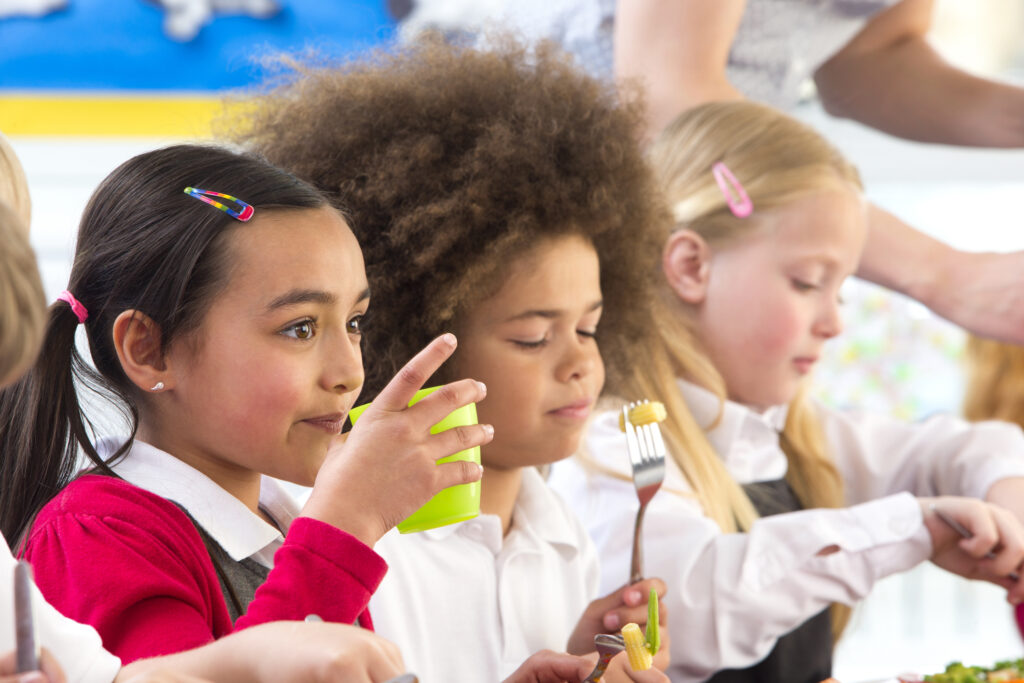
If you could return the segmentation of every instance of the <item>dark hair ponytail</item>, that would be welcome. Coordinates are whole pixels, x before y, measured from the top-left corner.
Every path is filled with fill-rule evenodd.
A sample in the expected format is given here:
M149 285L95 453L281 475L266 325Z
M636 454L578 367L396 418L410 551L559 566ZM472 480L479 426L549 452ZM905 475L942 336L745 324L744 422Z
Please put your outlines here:
M232 195L260 209L310 209L326 206L324 198L308 184L258 158L211 146L178 145L135 156L112 172L94 192L82 217L68 289L89 310L85 326L93 365L79 354L74 344L79 319L64 301L52 305L38 362L19 382L0 392L0 528L11 547L17 546L40 508L76 475L80 450L100 471L110 471L92 443L93 428L83 410L78 391L90 390L120 406L130 425L130 438L109 462L127 453L138 426L138 391L122 370L112 339L113 322L124 310L140 310L160 325L163 349L182 335L196 329L227 276L225 236L233 230L244 230L246 225L183 192L186 185Z

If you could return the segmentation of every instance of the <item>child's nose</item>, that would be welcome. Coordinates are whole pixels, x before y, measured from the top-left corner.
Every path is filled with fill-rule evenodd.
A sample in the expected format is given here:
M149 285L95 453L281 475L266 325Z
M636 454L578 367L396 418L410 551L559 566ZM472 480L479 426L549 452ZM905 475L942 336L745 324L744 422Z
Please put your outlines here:
M346 334L344 339L329 350L323 364L322 382L329 391L345 393L358 389L364 381L364 372L359 341Z
M600 359L599 353L591 340L580 340L570 345L558 369L558 380L564 382L583 377L592 373Z
M825 304L816 321L814 332L819 336L826 338L831 338L836 336L841 333L843 329L843 325L840 307L837 302L830 302Z

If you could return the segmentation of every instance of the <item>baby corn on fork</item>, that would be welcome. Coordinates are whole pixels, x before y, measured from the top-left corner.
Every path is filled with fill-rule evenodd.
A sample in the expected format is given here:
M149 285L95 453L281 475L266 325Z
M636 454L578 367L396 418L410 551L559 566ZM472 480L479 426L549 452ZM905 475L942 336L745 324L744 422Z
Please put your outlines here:
M630 418L641 405L640 413L650 412L641 408L650 402L646 400L638 402L632 402L622 408L622 423L625 431L634 484L640 503L635 523L630 575L630 584L643 579L642 542L641 528L646 507L660 487L664 479L666 450L665 444L657 421L650 421L644 424L634 425Z

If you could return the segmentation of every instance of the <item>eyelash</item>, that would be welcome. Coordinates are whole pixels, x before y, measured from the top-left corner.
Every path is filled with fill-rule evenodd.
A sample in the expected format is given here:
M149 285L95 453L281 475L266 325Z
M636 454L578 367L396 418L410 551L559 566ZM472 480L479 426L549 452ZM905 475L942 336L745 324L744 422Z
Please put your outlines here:
M298 341L307 341L315 336L317 331L317 318L307 318L286 326L281 332L283 335ZM349 334L356 336L362 336L365 323L365 314L361 314L355 316L346 322L346 329ZM302 337L297 334L291 334L289 333L307 326L311 328L309 336Z
M545 338L535 342L531 341L511 340L515 345L525 349L536 349L545 346L549 340ZM592 332L591 331L577 330L577 334L588 339L596 339L596 331Z
M791 278L791 282L794 288L798 291L802 292L815 290L819 289L819 286L795 278Z
M286 326L281 332L285 336L292 338L298 341L306 341L312 338L316 334L317 320L314 318L307 318ZM308 325L311 329L311 332L309 336L305 337L289 334L289 332L297 330L297 329Z

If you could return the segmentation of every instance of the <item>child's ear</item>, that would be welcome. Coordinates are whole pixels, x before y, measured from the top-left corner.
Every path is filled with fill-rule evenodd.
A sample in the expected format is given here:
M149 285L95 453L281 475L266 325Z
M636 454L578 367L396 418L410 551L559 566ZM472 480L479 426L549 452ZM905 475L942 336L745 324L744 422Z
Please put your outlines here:
M670 287L683 301L693 304L701 303L706 295L709 276L711 251L705 240L692 230L680 229L671 234L663 250L662 267Z
M115 348L122 367L129 380L145 392L159 391L172 387L172 377L162 344L162 331L159 325L148 316L136 310L125 310L114 321L112 332Z

